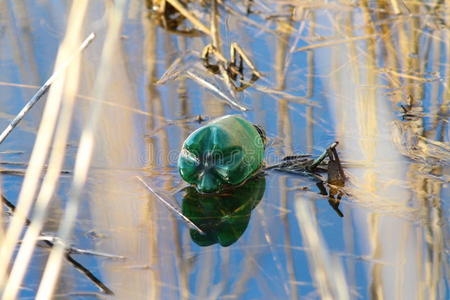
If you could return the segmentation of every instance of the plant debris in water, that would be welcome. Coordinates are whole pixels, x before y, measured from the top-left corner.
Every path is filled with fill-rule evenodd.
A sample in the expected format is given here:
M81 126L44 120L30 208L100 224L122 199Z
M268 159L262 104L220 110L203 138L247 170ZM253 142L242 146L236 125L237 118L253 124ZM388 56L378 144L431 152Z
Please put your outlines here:
M36 3L28 17L11 1L5 3L5 12L12 17L1 21L7 35L4 62L12 72L9 80L21 83L1 82L1 86L28 88L48 71L41 52L57 48L66 26L64 20L39 23L48 8L62 7L64 17L71 11L64 42L83 34L94 21L98 26L104 53L93 61L88 53L80 63L80 87L92 87L96 105L102 99L123 104L102 110L101 120L109 126L95 131L95 122L79 123L80 131L93 130L98 158L108 171L101 180L89 178L91 204L95 226L112 232L100 247L110 243L126 253L137 253L132 262L150 267L135 274L129 264L103 268L120 295L177 298L253 298L259 294L272 299L320 297L325 299L384 298L396 295L401 298L447 298L447 262L448 190L450 157L448 129L449 45L448 3L444 1L325 1L150 0L143 2L114 1L100 8L91 1L72 1L73 10L64 4ZM182 190L184 199L180 208L172 192L178 184L174 160L159 161L158 154L176 152L194 125L193 115L223 116L235 111L249 111L245 116L266 125L270 136L275 136L277 157L292 153L310 153L325 140L338 139L345 147L345 163L341 161L335 144L317 157L309 154L289 155L273 166L262 166L240 183L210 194L200 193L192 186ZM154 218L161 208L136 197L130 198L136 187L117 180L117 165L124 169L147 153L144 170L147 181L163 182L161 190L149 189L168 208L184 220L191 230L174 226L171 218ZM2 255L1 276L14 293L32 292L32 282L41 275L40 265L24 263L23 255L12 256L19 236L1 244L9 255ZM314 178L320 191L339 216L343 216L339 206L342 197L352 195L345 222L324 218L318 219L324 203L316 193L301 192L302 177ZM117 122L123 112L136 112L136 102L149 110L144 113L148 127L142 147L134 147L137 119L131 114ZM35 207L33 193L57 183L61 176L57 173L50 185L36 180L36 188L23 183L21 194L30 193L19 204L14 219L28 206ZM244 199L248 191L241 190L270 175L278 181L267 185L266 199L261 203L257 196L265 189L253 186L258 192ZM39 289L70 290L72 285L56 284L61 272L49 272L56 264L49 263L45 270L55 281L42 280ZM11 267L33 270L28 278L4 277ZM218 247L203 249L185 241L186 233L199 245L229 246L239 240L240 244L229 251ZM4 177L18 185L25 172L2 170ZM39 244L66 245L68 237L54 239L41 236ZM173 80L168 88L154 85L156 78L163 73L160 84ZM133 178L144 169L132 167L133 171L120 178ZM144 60L149 73L134 76ZM64 117L55 116L56 127L62 128ZM57 154L49 137L49 157ZM46 178L56 164L50 164L42 173ZM70 207L64 197L59 204L68 212ZM96 13L80 13L83 4ZM144 2L150 17L141 18ZM55 30L51 39L42 24ZM229 272L236 261L241 272ZM86 26L70 26L75 19ZM18 28L31 28L24 33L16 34ZM91 18L102 14L108 16L100 20ZM273 174L271 170L297 175ZM137 36L132 28L141 26ZM252 230L243 237L246 226ZM45 165L44 161L28 173ZM333 226L318 226L331 221ZM36 147L36 153L48 153ZM25 239L19 250L26 249Z
M77 260L71 256L77 254L93 255L105 257L110 258L118 258L122 259L125 258L121 256L117 256L99 252L86 250L68 246L66 248L65 259L77 270L88 278L99 290L107 295L114 295L113 291L91 271ZM14 204L11 202L2 194L1 196L2 202L8 209L11 216L13 215L16 208ZM38 240L40 240L48 247L54 247L54 237L42 237ZM26 219L25 222L28 227L31 223L29 219Z

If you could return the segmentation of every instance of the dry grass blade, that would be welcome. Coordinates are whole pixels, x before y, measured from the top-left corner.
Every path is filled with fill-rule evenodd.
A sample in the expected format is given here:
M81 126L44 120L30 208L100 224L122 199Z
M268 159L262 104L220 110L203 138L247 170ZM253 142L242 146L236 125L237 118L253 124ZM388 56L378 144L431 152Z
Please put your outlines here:
M394 14L403 14L401 13L409 14L410 12L406 5L405 4L403 0L390 0L392 8L394 12Z
M217 4L217 0L212 0L211 15L210 29L212 41L212 45L217 49L222 49L219 26L218 17Z
M380 69L380 73L386 73L386 74L395 76L399 78L410 79L422 82L427 82L436 81L441 80L439 79L441 78L437 77L426 78L414 75L402 73L395 70L389 69Z
M63 86L60 90L58 94L53 94L60 98L65 98L62 102L61 116L56 131L49 165L51 166L48 170L41 187L33 217L17 256L3 294L4 299L16 298L21 284L25 275L41 230L46 220L46 214L49 203L56 189L64 159L66 144L70 128L72 113L78 87L79 77L79 57L77 53L60 69L48 80L48 87L58 74L64 74L64 76L61 81ZM66 48L71 49L79 43L81 33L79 29L87 6L87 1L80 1L72 8L75 12L69 22L72 26L68 26L67 38L63 41L62 49ZM79 53L92 41L95 36L92 32L79 47ZM77 62L68 70L67 74L64 73L71 62Z
M199 233L204 234L204 232L188 218L183 214L175 207L171 204L158 193L151 187L140 177L136 177L152 194L156 196L158 200L166 206L169 210L173 212L177 215L181 217L184 222L190 227L198 231Z
M91 109L86 122L83 128L75 161L73 180L70 190L67 203L57 235L61 241L66 241L70 238L79 208L81 195L84 189L93 154L95 142L95 137L102 107L101 102L94 102ZM109 11L108 18L108 29L103 46L97 79L94 86L94 96L101 99L107 90L111 79L111 74L109 66L113 64L115 52L119 46L120 36L125 8L125 1L116 1ZM51 252L46 265L39 287L37 294L36 299L47 299L51 298L55 290L61 269L66 247L64 243L56 243Z
M210 90L225 100L232 106L240 110L241 111L246 111L249 109L228 96L215 85L212 83L201 77L195 73L190 71L187 71L187 75L192 79L196 81L201 85Z
M211 31L192 14L177 0L165 0L168 2L182 14L187 19L192 22L194 26L208 35L211 36Z
M35 210L29 227L26 233L22 244L18 253L7 284L5 288L4 298L15 298L19 290L22 281L28 268L37 240L46 220L48 206L52 197L55 192L62 168L65 154L65 150L71 124L73 107L75 102L76 96L75 92L78 84L79 68L78 62L77 67L69 70L63 93L61 95L64 99L61 111L61 116L56 130L48 169L40 190L35 206ZM78 33L68 34L71 40L68 43L76 44L81 33L77 32ZM83 14L87 6L87 2L84 2L84 7L78 7L77 13ZM83 45L92 40L94 35L92 33L83 44ZM79 23L78 26L73 26L73 28L80 28ZM77 17L75 22L82 19ZM83 3L82 0L77 3Z
M78 93L77 98L84 100L91 101L98 101L102 102L102 103L116 108L130 111L135 113L138 114L146 116L154 116L153 114L150 113L140 109L128 106L126 106L115 103L110 102L106 100L98 99L88 96L80 94L79 95ZM0 86L22 87L24 88L35 89L39 89L39 86L31 85L19 84L8 82L0 82ZM2 151L0 153L5 154L16 154L14 153L21 154L25 152L21 151ZM155 116L155 117L160 118L162 121L164 118L160 116Z
M255 84L253 87L257 90L261 92L265 93L278 100L282 99L287 101L290 102L302 104L305 104L309 106L320 107L320 104L316 101L308 99L309 98L293 95L289 93L265 86Z
M194 53L190 53L176 59L156 83L158 85L167 83L168 81L181 79L184 76L188 77L195 81L199 84L212 92L227 102L233 107L237 108L241 111L247 111L248 108L234 100L235 96L231 88L228 88L230 95L223 91L215 84L205 79L203 75L199 75L204 72L201 66L198 66L199 62L198 56Z
M25 224L27 216L31 208L34 195L38 186L40 174L44 168L44 164L58 117L59 110L62 102L62 97L64 78L59 74L64 74L67 68L73 60L79 57L78 52L73 56L73 49L67 46L61 48L61 51L58 56L55 73L46 83L44 91L55 81L55 85L51 91L44 111L43 120L40 127L30 162L19 197L17 209L9 227L4 241L0 250L0 286L4 284L7 274L7 270L16 244ZM15 126L36 101L40 98L35 96L14 120ZM95 35L91 34L85 41L79 49L80 52L91 42ZM3 138L7 136L11 130L7 129L4 133ZM15 287L10 291L14 294ZM11 125L7 128L13 128ZM21 284L16 282L15 285ZM38 93L37 95L43 95Z
M319 43L302 47L295 50L295 52L305 51L320 48L334 46L352 42L369 39L371 38L375 38L378 36L375 34L371 34L373 35L369 35L361 36L351 37L344 39Z
M61 67L56 70L44 84L28 102L10 123L0 135L0 145L24 117L27 113L40 99L47 91L55 80L63 74L67 69L70 65L87 46L92 42L95 37L95 33L91 33L81 45L79 48L79 52L74 55L64 63Z
M175 59L162 75L162 76L154 83L158 85L162 85L172 80L176 80L185 75L188 69L197 68L196 65L200 64L199 58L200 54L196 52L185 52Z

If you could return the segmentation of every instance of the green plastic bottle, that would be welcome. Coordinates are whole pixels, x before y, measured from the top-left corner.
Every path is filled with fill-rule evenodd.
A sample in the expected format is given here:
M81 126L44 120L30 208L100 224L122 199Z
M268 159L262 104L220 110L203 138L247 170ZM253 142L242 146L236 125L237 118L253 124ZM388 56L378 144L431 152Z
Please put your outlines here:
M218 243L222 246L226 247L236 242L242 235L245 231L248 225L252 211L260 201L264 194L265 190L265 178L262 176L256 176L235 189L232 192L220 194L206 194L198 193L195 188L191 187L187 188L182 205L182 213L204 231L204 235L193 229L190 230L191 239L199 246L209 246Z
M259 129L242 117L235 115L228 115L217 119L198 129L188 136L183 145L178 161L178 167L182 178L187 182L195 186L198 191L202 193L213 193L218 192L227 187L239 185L251 176L257 170L262 166L264 153L264 141Z

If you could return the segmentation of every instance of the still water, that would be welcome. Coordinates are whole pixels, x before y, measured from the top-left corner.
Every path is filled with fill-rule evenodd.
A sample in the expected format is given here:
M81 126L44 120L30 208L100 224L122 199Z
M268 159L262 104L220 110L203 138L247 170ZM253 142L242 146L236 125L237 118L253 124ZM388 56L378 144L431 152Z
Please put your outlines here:
M448 299L449 152L448 111L450 78L448 4L403 1L302 3L298 1L252 1L252 9L237 1L219 1L215 41L202 33L192 37L167 32L158 18L150 18L145 1L120 1L114 2L89 1L81 30L83 38L93 31L98 37L83 54L74 114L62 172L49 208L42 234L55 235L67 204L80 137L95 104L101 104L95 134L95 148L70 244L77 248L96 251L113 256L77 254L73 256L115 294L109 295L66 259L54 295L62 299L116 298L128 299ZM184 138L207 121L228 114L238 114L265 129L268 140L265 156L267 166L278 162L287 155L319 154L335 141L347 178L338 213L314 177L270 171L228 194L208 197L184 186L175 164ZM70 1L4 1L0 1L0 63L1 125L2 129L53 71L59 46L67 35L66 27L78 6ZM38 130L46 99L41 101L1 146L2 194L16 205ZM222 77L207 70L199 58L205 45L214 42L227 61L232 60L232 43L237 43L262 76L240 93L228 88ZM20 290L19 299L35 298L50 248L37 246ZM195 223L210 229L206 237L192 230L135 179L140 175ZM193 3L189 7L202 23L209 24L211 7ZM249 64L245 62L245 76L249 76ZM5 227L12 216L4 214Z

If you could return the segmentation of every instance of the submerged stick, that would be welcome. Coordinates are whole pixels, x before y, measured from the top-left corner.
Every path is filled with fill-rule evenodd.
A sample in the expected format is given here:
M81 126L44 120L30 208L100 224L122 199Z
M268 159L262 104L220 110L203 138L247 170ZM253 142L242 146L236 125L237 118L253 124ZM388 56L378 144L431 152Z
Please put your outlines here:
M334 142L316 159L314 161L307 169L309 170L313 170L328 156L328 152L329 150L334 148L337 146L338 142Z
M89 252L89 250L84 250L76 248L70 247L66 250L65 256L68 262L77 270L81 273L85 275L92 283L104 293L108 295L114 295L113 291L107 286L86 267L79 262L70 255L73 254L86 254L90 255L97 254L96 252ZM1 200L7 207L13 214L16 209L15 205L11 202L1 193ZM49 247L53 247L54 245L53 241L46 239L42 239L42 242L46 244ZM27 227L31 222L27 217L25 221ZM102 252L100 256L107 257ZM118 259L122 257L117 256Z
M166 200L160 195L151 187L140 177L136 176L137 179L151 192L167 207L172 211L176 213L179 216L186 222L188 226L196 230L202 234L206 234L188 218L175 207Z
M275 169L279 171L290 173L299 174L303 174L313 176L322 181L322 179L315 173L321 171L319 165L328 157L330 152L335 153L337 158L337 154L335 148L338 144L337 140L329 146L320 156L314 159L310 158L309 159L310 155L300 155L288 156L283 158L282 162L272 165L263 168L264 171Z
M68 253L67 254L66 252L65 257L73 266L76 270L83 274L93 282L101 291L107 295L114 295L114 292L100 280L88 269L81 264L81 263L76 260Z
M78 52L71 57L62 67L53 73L44 84L26 104L22 109L16 116L9 124L5 130L0 134L0 145L12 131L24 117L29 110L33 107L48 90L52 84L68 67L74 60L90 43L95 37L95 33L91 33L84 41L80 46Z

